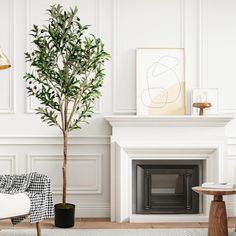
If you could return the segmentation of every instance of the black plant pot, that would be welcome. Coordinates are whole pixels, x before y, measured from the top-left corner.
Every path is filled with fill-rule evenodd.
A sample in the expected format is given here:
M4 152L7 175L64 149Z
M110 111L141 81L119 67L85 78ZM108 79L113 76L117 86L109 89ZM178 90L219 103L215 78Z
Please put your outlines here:
M55 205L54 204L55 218L55 225L56 227L65 228L69 228L74 226L75 218L75 205L73 204L68 203L64 204L60 203Z

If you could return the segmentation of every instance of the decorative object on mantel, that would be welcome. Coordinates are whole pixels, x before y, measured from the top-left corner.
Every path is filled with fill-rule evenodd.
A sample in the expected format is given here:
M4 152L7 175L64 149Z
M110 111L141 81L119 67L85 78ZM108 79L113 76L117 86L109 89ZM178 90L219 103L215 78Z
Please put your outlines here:
M192 115L203 115L204 112L204 116L205 115L216 115L218 112L218 89L214 88L197 88L192 90ZM205 111L203 112L202 110L201 112L201 109ZM200 107L200 111L199 113L199 109Z
M184 64L184 48L140 48L136 50L136 61L137 105L137 115L185 115L185 87Z
M213 105L210 103L193 103L193 107L199 108L199 114L200 116L204 115L205 108L209 108Z
M55 204L55 226L65 228L74 226L74 221L75 205L67 202L67 192L68 140L68 134L73 130L81 128L81 122L87 122L93 112L94 101L101 96L100 88L102 87L104 78L104 62L109 58L109 54L104 51L104 45L101 39L87 33L88 26L81 24L80 20L77 16L78 11L77 7L64 11L62 6L58 5L53 5L47 12L49 16L49 24L40 28L35 24L31 31L33 51L25 53L25 57L32 69L25 74L24 78L27 83L28 96L34 96L40 101L40 106L36 109L36 113L41 115L41 119L49 125L58 127L62 133L63 137L63 161L62 172L63 180L62 203Z

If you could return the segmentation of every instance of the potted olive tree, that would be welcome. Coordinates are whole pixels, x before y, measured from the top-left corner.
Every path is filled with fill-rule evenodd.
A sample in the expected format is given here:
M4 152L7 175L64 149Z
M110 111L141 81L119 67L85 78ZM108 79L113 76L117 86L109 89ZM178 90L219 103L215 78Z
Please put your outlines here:
M77 7L66 11L59 5L55 5L50 7L47 11L49 15L49 25L40 27L34 24L31 31L32 43L32 51L25 53L25 58L31 69L25 74L24 78L27 83L27 89L28 95L36 97L42 105L36 109L36 113L41 115L41 120L51 126L57 126L62 132L64 143L63 153L64 159L62 168L63 186L62 203L55 204L55 225L59 227L72 227L74 224L74 218L75 206L67 202L67 162L68 156L67 152L68 146L68 135L70 131L80 128L81 122L86 122L93 112L94 100L101 95L100 89L103 84L104 74L104 62L109 59L109 54L104 51L104 46L101 40L93 35L87 33L88 26L81 24L79 17L77 17Z

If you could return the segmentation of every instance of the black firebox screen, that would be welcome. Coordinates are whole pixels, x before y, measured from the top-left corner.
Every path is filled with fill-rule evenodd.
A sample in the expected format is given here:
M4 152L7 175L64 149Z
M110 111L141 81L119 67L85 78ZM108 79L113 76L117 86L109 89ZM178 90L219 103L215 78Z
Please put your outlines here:
M198 165L137 165L137 192L136 196L137 198L137 202L136 213L145 214L184 214L199 213L199 199L198 194L192 191L192 187L199 185L199 176Z

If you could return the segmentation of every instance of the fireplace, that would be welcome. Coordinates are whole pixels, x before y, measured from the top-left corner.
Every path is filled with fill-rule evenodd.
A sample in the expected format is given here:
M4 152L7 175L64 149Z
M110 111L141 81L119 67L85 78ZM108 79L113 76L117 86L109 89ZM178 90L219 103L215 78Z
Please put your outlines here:
M223 170L227 162L225 126L234 118L227 116L165 116L153 117L131 116L110 116L106 118L112 126L111 149L111 198L111 221L120 222L133 222L137 223L152 222L200 222L208 220L209 208L211 199L205 196L199 198L199 213L195 214L185 214L175 213L169 214L155 213L156 209L152 209L153 213L137 213L136 179L137 165L169 165L176 164L181 166L198 164L193 162L202 162L202 167L198 169L203 172L199 176L199 185L203 182L219 182L226 181L227 173ZM177 179L174 173L170 180ZM171 184L169 191L173 193L173 188ZM185 198L185 207L187 202L187 195ZM157 193L160 189L154 188Z
M138 164L136 167L136 176L137 180L136 195L136 214L193 214L199 213L199 195L192 191L192 187L199 185L199 165L181 165L177 164L163 165L153 165Z

